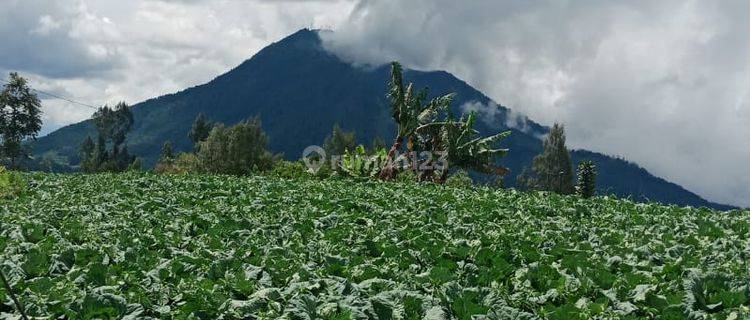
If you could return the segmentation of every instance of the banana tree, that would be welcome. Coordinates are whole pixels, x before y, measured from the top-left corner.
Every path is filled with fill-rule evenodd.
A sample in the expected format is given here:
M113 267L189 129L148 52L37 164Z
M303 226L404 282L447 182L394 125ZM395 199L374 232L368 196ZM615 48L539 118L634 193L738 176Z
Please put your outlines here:
M407 139L407 149L410 153L415 150L416 146L419 142L416 136L416 131L418 127L435 121L440 113L448 108L456 95L452 93L438 97L425 104L423 103L427 98L427 89L423 89L416 93L414 91L412 82L405 86L403 79L403 71L401 65L397 62L393 62L391 70L391 78L388 84L389 90L387 95L390 101L392 116L398 127L397 134L391 147L387 155L387 162L385 167L381 170L379 177L384 180L389 180L394 178L396 172L395 161L399 153L402 149L404 140Z
M347 149L342 159L340 169L342 173L352 177L364 177L371 178L376 176L380 171L386 159L386 154L385 149L375 150L373 154L368 154L363 145L358 145L352 153Z
M472 113L464 120L463 118L457 121L450 119L445 121L428 123L418 127L416 131L426 140L431 141L431 148L434 154L442 153L447 165L437 168L440 172L440 176L434 177L433 169L423 172L423 179L432 179L440 184L446 180L449 166L472 170L487 174L504 175L509 173L509 169L494 164L493 160L497 157L501 157L507 155L508 149L497 149L493 147L496 143L510 135L510 130L487 137L479 137L479 132L473 128L476 121L476 115ZM431 163L430 168L435 168Z

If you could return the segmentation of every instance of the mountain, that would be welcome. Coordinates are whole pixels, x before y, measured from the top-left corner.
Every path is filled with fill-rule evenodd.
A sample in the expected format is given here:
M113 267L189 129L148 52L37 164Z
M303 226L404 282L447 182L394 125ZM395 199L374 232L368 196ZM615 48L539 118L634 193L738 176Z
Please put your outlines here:
M130 153L140 156L148 167L154 165L164 141L170 140L177 151L188 151L193 147L186 135L194 119L201 112L216 121L233 124L252 116L259 116L268 135L272 151L284 154L287 159L298 159L306 146L320 144L336 122L347 130L354 130L361 143L368 144L376 136L392 139L395 128L385 96L390 67L382 66L373 68L357 67L343 61L323 48L318 31L304 29L268 46L235 68L205 84L139 103L132 107L136 125L126 141ZM496 108L484 113L478 129L485 133L512 130L512 136L504 142L511 150L510 155L500 161L514 172L505 184L513 187L515 175L542 149L541 138L548 129L524 117L519 117L461 80L444 71L425 71L405 70L405 78L419 87L429 86L431 94L458 93L452 109L455 114L460 114L465 103ZM600 193L628 197L636 201L656 201L670 204L713 207L719 209L731 208L709 202L677 185L654 176L635 164L590 151L576 150L571 153L575 164L583 160L592 160L598 165ZM78 147L87 135L95 135L90 121L83 121L60 129L33 142L34 155L54 154L64 159L72 166L79 164Z

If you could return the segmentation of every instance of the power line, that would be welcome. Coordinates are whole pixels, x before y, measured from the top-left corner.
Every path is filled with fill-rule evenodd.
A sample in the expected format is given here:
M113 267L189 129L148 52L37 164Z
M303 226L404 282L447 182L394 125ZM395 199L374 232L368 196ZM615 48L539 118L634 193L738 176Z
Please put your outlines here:
M46 95L59 99L75 104L79 105L96 110L100 109L99 108L90 104L88 104L71 99L58 95L54 94L44 91L32 88L29 88L33 91ZM3 83L3 85L7 85L9 83Z
M85 103L80 102L47 92L32 88L33 91L50 96L56 98L72 103L76 104L96 110L100 109L99 108Z

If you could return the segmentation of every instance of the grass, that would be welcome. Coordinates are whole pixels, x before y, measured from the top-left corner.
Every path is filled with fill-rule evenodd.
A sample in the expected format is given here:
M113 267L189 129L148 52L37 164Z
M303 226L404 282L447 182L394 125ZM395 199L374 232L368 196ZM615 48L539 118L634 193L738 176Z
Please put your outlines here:
M177 176L132 173L87 175L27 174L28 191L0 205L0 248L2 267L30 317L87 319L102 318L239 319L247 317L305 319L468 319L481 314L490 319L687 318L742 318L750 315L750 211L716 212L711 210L635 203L603 197L586 200L562 196L480 188L458 188L426 184L268 177ZM16 312L5 290L0 291L0 313L7 315Z

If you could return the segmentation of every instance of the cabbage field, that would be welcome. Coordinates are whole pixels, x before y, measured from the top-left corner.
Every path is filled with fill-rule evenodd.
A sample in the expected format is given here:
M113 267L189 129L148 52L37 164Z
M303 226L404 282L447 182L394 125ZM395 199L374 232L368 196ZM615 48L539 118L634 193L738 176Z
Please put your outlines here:
M637 203L604 197L588 200L552 195L483 188L454 188L445 186L346 180L286 179L268 176L238 178L222 176L163 176L144 173L77 175L28 174L29 190L16 199L0 201L0 256L2 268L29 318L110 319L533 319L637 319L747 319L750 315L750 211L725 212ZM0 288L0 318L19 317L8 291Z

